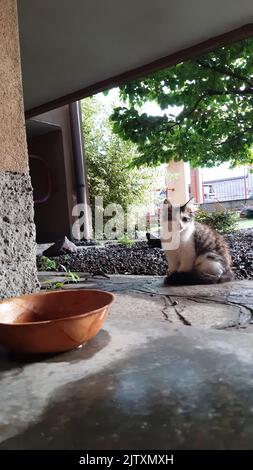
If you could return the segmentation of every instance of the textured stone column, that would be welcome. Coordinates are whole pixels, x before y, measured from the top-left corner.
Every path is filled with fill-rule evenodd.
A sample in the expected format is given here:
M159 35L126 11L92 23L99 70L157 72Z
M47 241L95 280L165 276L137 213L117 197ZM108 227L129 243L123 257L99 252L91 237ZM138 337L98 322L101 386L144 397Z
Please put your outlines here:
M38 289L38 283L36 271L35 230L33 219L33 203L32 190L28 167L28 159L25 130L21 76L16 0L0 0L0 299L30 292Z
M167 197L175 204L185 204L189 199L189 184L190 180L189 175L189 164L182 161L175 162L173 161L168 164L169 184Z

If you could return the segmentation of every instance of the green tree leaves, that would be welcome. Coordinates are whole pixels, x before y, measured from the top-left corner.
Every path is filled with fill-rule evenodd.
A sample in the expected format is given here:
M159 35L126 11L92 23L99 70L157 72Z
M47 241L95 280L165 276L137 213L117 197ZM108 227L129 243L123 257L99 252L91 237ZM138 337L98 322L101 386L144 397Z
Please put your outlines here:
M180 160L189 161L192 166L209 167L228 161L234 166L242 164L253 164L252 146L253 142L253 39L249 39L217 50L199 58L176 65L168 69L160 71L142 80L133 81L121 87L121 97L126 105L115 108L111 117L114 131L124 139L134 142L137 146L140 154L134 158L134 165L154 165L172 160ZM156 102L165 113L158 116L152 116L141 111L142 105L149 101ZM172 107L177 107L177 113L172 113Z
M131 167L132 162L139 157L136 146L130 141L125 141L113 133L109 119L110 113L112 110L108 104L106 110L96 96L82 101L82 111L83 129L88 170L88 182L92 209L94 209L95 196L103 196L104 207L111 203L120 204L125 211L128 205L133 204L140 204L144 201L147 190L150 188L151 175L151 171L145 170L139 170Z

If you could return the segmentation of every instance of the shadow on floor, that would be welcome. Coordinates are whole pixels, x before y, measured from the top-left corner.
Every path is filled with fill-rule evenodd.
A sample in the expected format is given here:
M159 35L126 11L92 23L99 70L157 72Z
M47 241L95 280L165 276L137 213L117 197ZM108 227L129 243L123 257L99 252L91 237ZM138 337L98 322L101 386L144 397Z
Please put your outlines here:
M108 345L110 341L110 335L106 330L101 330L96 337L93 338L85 344L80 347L73 350L65 353L53 354L44 354L24 355L20 355L9 352L3 349L0 349L0 373L7 370L18 369L22 369L24 366L38 362L64 362L73 363L92 358L96 354Z
M126 359L112 362L105 370L59 388L37 423L33 424L22 433L0 444L0 449L166 449L251 449L253 437L253 385L251 364L240 361L236 355L208 349L208 343L200 348L196 348L194 339L176 336L152 341L143 347L131 352Z

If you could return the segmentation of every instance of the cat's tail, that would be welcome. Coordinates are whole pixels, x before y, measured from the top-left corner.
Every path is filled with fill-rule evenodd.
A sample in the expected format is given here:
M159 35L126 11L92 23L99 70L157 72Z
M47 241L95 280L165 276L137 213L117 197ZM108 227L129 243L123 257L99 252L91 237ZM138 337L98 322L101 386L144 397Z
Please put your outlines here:
M215 275L210 274L201 272L196 270L189 272L174 272L170 274L166 277L164 281L166 285L194 285L213 284L229 282L233 279L233 275L232 271L229 271L220 277Z

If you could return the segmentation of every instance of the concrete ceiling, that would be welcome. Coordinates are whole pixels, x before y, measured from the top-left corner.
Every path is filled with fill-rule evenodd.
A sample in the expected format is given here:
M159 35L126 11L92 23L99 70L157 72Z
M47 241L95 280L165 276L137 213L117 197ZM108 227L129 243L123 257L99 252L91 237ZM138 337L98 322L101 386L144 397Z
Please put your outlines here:
M31 110L45 104L52 108L55 100L149 63L158 59L253 22L253 0L99 0L18 0L19 22L25 110Z

